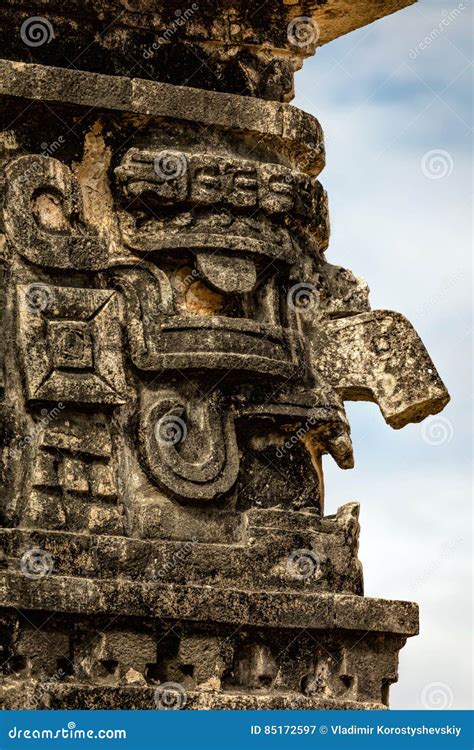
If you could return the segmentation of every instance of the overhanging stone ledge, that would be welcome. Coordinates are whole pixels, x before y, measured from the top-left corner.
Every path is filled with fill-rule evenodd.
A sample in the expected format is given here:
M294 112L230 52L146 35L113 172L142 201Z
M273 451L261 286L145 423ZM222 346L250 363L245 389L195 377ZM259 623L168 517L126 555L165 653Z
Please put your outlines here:
M32 680L28 683L19 684L13 681L0 689L0 695L6 709L22 704L37 702L36 708L71 710L81 709L104 710L156 710L156 687L139 687L135 686L121 687L98 687L85 684L49 684L47 692L41 691L41 682ZM387 706L377 702L334 699L314 696L309 697L295 692L283 692L272 695L243 693L235 691L221 692L210 690L188 691L186 695L186 709L191 710L387 710ZM38 694L43 702L38 706Z
M238 131L261 134L262 138L280 138L284 145L297 151L301 165L317 176L325 166L324 136L321 126L315 117L289 104L251 98L234 94L210 91L135 78L131 79L123 77L90 72L66 70L58 67L0 59L0 95L39 101L62 103L89 109L94 107L101 111L125 112L156 118L170 118Z
M22 574L6 573L0 578L0 606L28 610L53 610L57 612L84 614L114 614L157 617L184 620L222 622L272 627L322 630L326 629L389 633L408 637L418 634L418 607L415 603L339 594L268 591L255 591L194 586L183 586L154 583L137 583L121 580L95 580L64 576L53 576L36 580L26 579Z

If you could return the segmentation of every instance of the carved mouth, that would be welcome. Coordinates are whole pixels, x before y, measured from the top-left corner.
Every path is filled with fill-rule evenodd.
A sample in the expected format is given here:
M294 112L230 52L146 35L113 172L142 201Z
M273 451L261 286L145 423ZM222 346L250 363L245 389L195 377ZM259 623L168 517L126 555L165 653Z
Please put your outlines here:
M121 227L125 243L135 251L145 253L165 251L229 251L239 253L254 253L290 264L295 262L300 252L288 229L276 225L263 217L236 217L226 213L209 213L197 215L189 212L175 217L153 218L147 217L140 221L130 214L124 212L121 217Z
M287 377L294 376L301 368L301 360L303 348L299 335L277 326L268 326L249 320L220 317L208 317L204 318L181 316L172 316L160 322L150 322L145 333L147 352L139 357L135 364L143 370L182 369L201 369L246 371L260 374Z

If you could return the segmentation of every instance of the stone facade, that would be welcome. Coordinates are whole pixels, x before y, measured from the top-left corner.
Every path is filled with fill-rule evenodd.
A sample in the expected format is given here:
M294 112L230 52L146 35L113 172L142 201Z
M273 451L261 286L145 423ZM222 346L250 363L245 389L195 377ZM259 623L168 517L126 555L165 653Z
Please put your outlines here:
M345 400L375 401L387 423L396 429L442 410L449 397L418 335L400 313L370 310L367 283L325 259L330 236L326 193L318 178L325 161L322 130L315 118L289 105L294 72L317 45L408 4L392 0L376 3L268 1L258 15L245 0L196 3L178 16L174 2L87 0L68 14L62 3L19 0L2 11L5 33L0 64L2 241L0 245L1 337L0 467L1 471L0 700L6 708L385 708L390 684L397 680L398 650L419 629L416 604L365 598L358 552L358 504L347 504L325 517L322 456L329 453L343 470L354 463Z

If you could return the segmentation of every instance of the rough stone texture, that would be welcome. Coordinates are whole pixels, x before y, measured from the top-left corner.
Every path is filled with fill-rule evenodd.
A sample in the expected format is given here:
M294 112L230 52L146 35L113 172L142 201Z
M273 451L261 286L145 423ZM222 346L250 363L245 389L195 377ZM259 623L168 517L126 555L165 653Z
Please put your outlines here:
M312 55L318 46L411 4L413 0L269 0L256 7L246 0L201 0L184 4L179 0L75 0L66 4L60 0L6 0L2 13L3 25L0 41L5 56L14 60L66 67L131 77L133 73L138 77L200 88L277 100L290 100L293 94L293 75L308 55ZM19 36L10 34L11 28L19 28L31 18L46 16L50 27L39 21L35 27L26 27L23 36L34 44L28 46ZM48 44L35 44L46 32Z
M324 258L330 241L327 194L317 178L324 166L324 136L316 119L290 106L294 72L318 45L408 4L404 2L270 2L256 15L246 1L204 3L177 24L175 3L126 0L120 14L109 0L70 3L18 0L3 4L4 60L0 61L0 202L0 366L0 701L5 708L381 709L387 707L389 685L397 680L398 651L419 628L416 604L364 598L362 571L358 557L359 505L347 502L332 516L324 516L323 454L329 453L342 469L354 464L344 400L376 401L387 423L396 429L441 410L449 397L417 333L399 313L370 310L367 283ZM27 44L24 23L40 14L55 36L39 44Z

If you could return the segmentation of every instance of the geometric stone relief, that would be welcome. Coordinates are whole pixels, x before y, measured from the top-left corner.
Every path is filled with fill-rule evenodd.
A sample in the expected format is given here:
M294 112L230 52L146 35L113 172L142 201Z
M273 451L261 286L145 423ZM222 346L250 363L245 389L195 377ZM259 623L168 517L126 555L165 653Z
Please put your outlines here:
M120 404L124 402L125 384L122 360L122 351L117 299L115 291L70 288L38 284L23 285L17 286L18 336L23 365L27 398L33 400L70 401L80 403Z
M221 394L216 390L207 398L184 398L176 391L159 391L145 396L140 410L141 416L140 433L143 453L152 475L174 493L182 496L201 500L210 499L229 490L236 481L239 469L238 451L232 410L225 406Z
M78 182L69 169L58 160L45 156L34 155L20 157L9 164L6 170L7 190L5 198L5 229L14 240L17 251L33 263L55 268L74 268L93 269L103 267L106 263L106 246L92 229L84 223L83 197Z
M388 686L397 679L398 650L404 643L404 638L370 633L361 642L351 635L346 635L341 646L321 631L311 631L299 638L293 630L283 635L266 636L262 629L245 628L235 633L212 628L207 631L175 623L171 632L152 625L137 630L128 620L118 620L102 633L100 620L89 619L79 626L74 626L68 618L56 615L35 637L35 617L30 624L22 620L7 648L10 663L16 670L7 675L10 693L7 704L15 701L18 678L43 679L57 673L58 677L39 698L38 708L56 708L60 705L73 706L80 700L88 700L91 709L103 704L110 689L142 688L142 694L135 693L145 707L151 707L158 687L172 683L195 708L270 708L269 696L274 695L273 707L289 708L288 697L300 708L306 707L305 700L318 698L320 708L329 708L337 702L342 708L356 708L361 701L368 708L382 708L387 705ZM243 694L247 694L247 702L241 703ZM120 698L126 701L125 689Z
M40 442L41 449L33 470L33 486L39 487L61 488L65 494L77 495L109 502L117 498L117 489L116 482L110 462L112 455L112 445L106 420L95 418L94 422L76 419L68 414L66 418L47 428Z
M278 223L289 225L284 217L291 217L291 223L303 222L305 227L316 233L323 251L327 245L328 229L323 226L327 223L326 195L320 183L301 172L296 172L282 165L264 164L254 161L221 157L214 154L190 153L169 150L143 151L135 148L129 151L115 173L124 187L124 195L130 200L143 198L145 206L175 206L191 204L193 208L193 216L187 227L183 222L173 224L172 216L163 218L163 231L174 235L190 233L194 234L193 245L198 241L200 226L204 229L207 209L219 209L223 217L223 207L245 214L250 208L253 214L258 211L273 218ZM275 257L285 258L280 247L274 246ZM132 241L132 246L138 249L144 245ZM147 227L159 226L154 219ZM252 250L252 245L247 243L246 250ZM162 243L171 241L163 236ZM290 249L285 257L292 257ZM143 233L135 235L142 239ZM227 214L230 223L232 214ZM170 171L174 179L169 178Z

